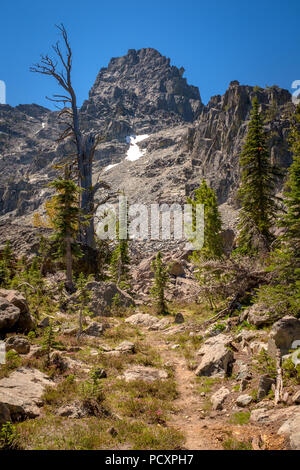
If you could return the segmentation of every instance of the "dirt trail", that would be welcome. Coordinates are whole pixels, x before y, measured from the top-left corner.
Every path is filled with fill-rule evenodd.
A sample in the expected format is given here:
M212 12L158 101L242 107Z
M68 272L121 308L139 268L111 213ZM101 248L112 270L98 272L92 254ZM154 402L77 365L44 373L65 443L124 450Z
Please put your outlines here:
M179 397L173 402L177 410L176 414L171 415L168 424L183 433L186 437L185 448L189 450L197 450L222 449L215 438L211 420L207 419L201 419L201 405L200 400L194 392L193 387L195 376L194 372L190 371L187 367L185 359L175 350L170 349L170 345L166 344L167 339L162 337L162 332L147 332L147 339L153 348L158 350L164 362L168 363L174 367L175 377Z

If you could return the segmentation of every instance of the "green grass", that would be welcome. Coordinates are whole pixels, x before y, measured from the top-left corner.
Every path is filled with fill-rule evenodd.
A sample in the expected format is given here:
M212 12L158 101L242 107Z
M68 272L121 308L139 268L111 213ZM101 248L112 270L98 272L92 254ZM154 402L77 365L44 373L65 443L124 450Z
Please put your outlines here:
M231 437L227 439L222 443L224 450L253 450L251 441L250 440L246 441L240 441L232 437Z
M250 419L250 412L244 412L240 411L242 412L237 412L233 414L229 421L233 424L244 425L248 424Z
M218 383L221 379L220 378L212 377L196 377L196 382L200 384L196 387L196 392L200 394L200 393L204 393L207 394L211 392L214 385Z
M26 421L17 425L18 435L18 444L19 448L34 450L81 450L114 449L120 448L135 450L141 450L146 449L153 450L176 449L181 449L184 441L183 435L172 428L163 427L159 424L153 425L148 425L142 422L135 422L127 419L123 420L98 419L93 417L79 420L69 419L49 415L45 417ZM114 437L108 432L112 425L118 434Z

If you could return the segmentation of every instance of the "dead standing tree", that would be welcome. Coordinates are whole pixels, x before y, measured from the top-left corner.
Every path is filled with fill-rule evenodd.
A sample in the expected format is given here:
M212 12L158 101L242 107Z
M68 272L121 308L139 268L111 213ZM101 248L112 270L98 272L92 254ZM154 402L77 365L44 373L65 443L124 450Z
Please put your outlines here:
M52 48L56 56L55 60L47 55L41 57L40 63L34 65L29 69L32 72L50 76L54 78L57 82L65 91L67 95L54 95L54 98L47 98L51 101L63 104L63 108L60 112L60 116L66 118L66 127L58 139L59 142L71 137L76 146L76 164L78 172L79 185L82 190L80 194L80 207L82 215L82 223L80 229L80 241L85 245L93 248L95 243L94 236L94 214L95 210L94 203L94 196L96 191L101 184L93 186L92 179L92 172L94 155L97 144L105 139L93 133L83 135L80 125L76 94L72 85L71 75L72 69L72 52L65 27L61 25L57 27L61 33L64 42L65 50L63 53L58 41Z

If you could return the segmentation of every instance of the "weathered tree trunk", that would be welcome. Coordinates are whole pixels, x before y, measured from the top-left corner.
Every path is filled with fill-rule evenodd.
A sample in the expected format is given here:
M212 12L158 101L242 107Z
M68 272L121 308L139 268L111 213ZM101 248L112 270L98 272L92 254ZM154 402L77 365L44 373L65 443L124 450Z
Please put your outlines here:
M82 193L80 199L80 206L83 215L80 225L80 239L83 244L93 248L95 243L94 238L94 189L92 185L92 166L96 146L98 142L98 138L92 133L86 136L83 135L80 123L76 95L71 81L72 61L72 52L65 27L62 25L57 27L62 35L66 50L65 55L62 51L58 42L52 47L58 59L54 60L47 55L41 57L41 62L30 68L32 72L39 73L53 77L64 90L66 91L67 95L54 95L53 102L63 103L63 108L60 113L61 116L65 116L68 121L67 127L62 133L58 141L62 141L67 138L72 137L76 147L76 151L79 185L82 189ZM70 107L66 107L66 103L70 103ZM61 65L62 71L58 70Z
M82 190L80 197L80 206L82 213L82 221L80 229L80 241L85 245L94 248L95 244L94 211L94 191L92 179L92 165L95 148L95 139L93 135L88 135L81 144L84 148L80 150L78 159L79 179L79 184Z

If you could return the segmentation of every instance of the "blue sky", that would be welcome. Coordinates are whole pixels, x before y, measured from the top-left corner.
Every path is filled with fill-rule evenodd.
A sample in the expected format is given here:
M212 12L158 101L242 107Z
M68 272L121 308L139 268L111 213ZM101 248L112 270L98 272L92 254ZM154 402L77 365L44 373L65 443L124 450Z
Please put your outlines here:
M55 85L49 78L30 73L29 66L38 60L41 53L49 52L58 35L54 25L63 22L68 30L74 56L73 80L80 104L88 97L88 93L100 68L107 65L110 58L123 55L131 48L153 47L171 59L172 64L185 67L188 83L198 86L202 99L206 103L212 95L224 93L231 80L238 80L243 84L266 86L276 84L291 91L291 83L300 78L300 30L299 26L300 0L183 0L153 0L149 1L123 0L53 0L49 1L33 0L11 0L1 2L0 57L0 79L6 82L8 104L35 103L51 107L45 96L57 92Z

